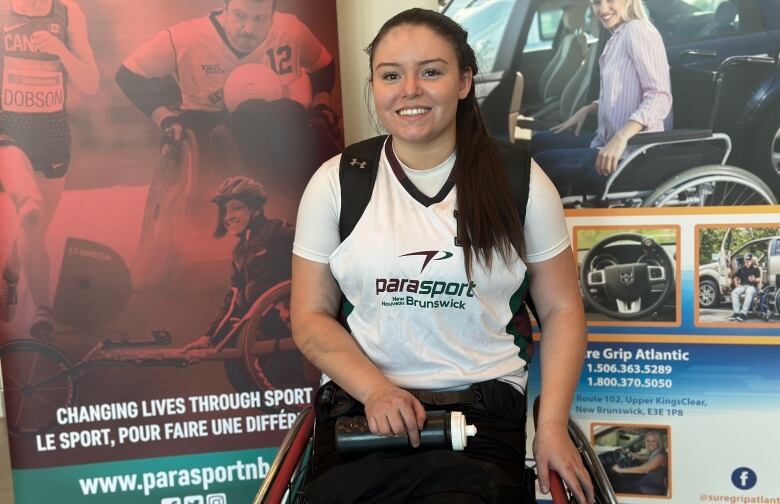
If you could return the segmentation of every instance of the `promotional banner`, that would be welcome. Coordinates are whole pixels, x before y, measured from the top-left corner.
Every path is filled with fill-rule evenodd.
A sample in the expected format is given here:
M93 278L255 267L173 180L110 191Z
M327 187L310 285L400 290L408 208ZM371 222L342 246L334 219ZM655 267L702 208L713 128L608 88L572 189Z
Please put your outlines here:
M294 349L289 326L289 285L291 250L297 206L306 181L321 163L342 150L335 1L271 0L211 0L118 2L13 0L0 5L3 32L0 131L0 347L16 503L247 503L255 494L274 457L276 448L300 409L310 403L320 374Z
M494 136L527 147L561 194L578 265L579 283L588 322L589 342L583 370L575 395L572 416L594 450L621 504L654 502L684 504L699 502L780 503L778 436L775 426L780 418L777 362L780 352L780 208L777 204L780 193L780 81L778 3L764 0L655 0L615 2L505 2L452 0L443 11L467 28L480 65L477 92L486 124ZM539 359L536 355L529 386L529 405L539 392Z
M780 323L775 260L780 252L780 214L775 206L741 208L622 210L575 210L566 215L579 263L580 280L589 328L589 346L571 413L588 437L621 503L647 502L648 497L669 502L778 502L780 491L775 477L780 458L765 446L777 446L780 438L772 427L780 417L777 360L780 355ZM760 270L761 284L744 320L734 315L733 300L744 302L732 282L751 254ZM636 265L651 269L643 298L631 294L630 284L622 291L597 277L609 274L615 264L622 265L623 281L639 280ZM651 311L628 314L620 299L630 297ZM650 460L661 456L664 462L646 470ZM538 373L530 387L539 391ZM710 291L712 281L721 283Z

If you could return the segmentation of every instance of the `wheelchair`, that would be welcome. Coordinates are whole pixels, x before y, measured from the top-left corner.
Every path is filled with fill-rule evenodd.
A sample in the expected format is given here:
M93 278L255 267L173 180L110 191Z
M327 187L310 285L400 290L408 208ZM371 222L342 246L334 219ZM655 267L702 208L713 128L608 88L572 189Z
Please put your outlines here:
M182 139L176 142L163 141L160 162L152 179L144 209L140 240L134 263L135 288L149 292L165 291L176 278L191 252L198 248L192 245L193 239L209 237L214 216L210 201L220 182L228 176L247 175L264 184L275 204L280 199L295 207L309 178L321 163L340 152L342 141L338 122L332 123L320 112L307 110L300 104L288 98L271 102L247 100L232 113L221 112L187 111L179 116L183 126Z
M569 184L558 188L565 208L632 207L675 207L769 205L777 204L776 196L767 184L756 175L744 169L726 164L732 149L731 139L727 134L713 131L725 75L733 67L740 65L776 64L771 57L735 56L725 59L715 72L699 69L692 70L704 73L706 78L714 83L714 98L708 124L702 129L680 129L663 132L638 134L628 141L630 153L607 179L602 187L576 188ZM516 83L509 115L510 139L517 138L518 130L529 129L539 130L553 125L543 125L536 121L517 119L522 95L522 77Z
M315 425L315 414L313 408L309 407L300 412L294 423L286 435L268 472L252 504L305 503L303 491L309 471L312 447L311 440ZM580 453L593 484L596 504L618 504L617 498L598 457L590 445L587 436L570 417L568 424L568 431L576 448ZM553 504L575 504L574 498L556 472L550 471L550 494ZM539 404L538 396L533 405L534 421L536 420Z
M774 317L780 317L780 292L775 285L765 285L758 291L754 295L747 313L748 319L753 318L757 318L765 322L769 322ZM740 307L744 300L745 294L739 296ZM732 299L729 295L729 301Z
M289 322L289 306L291 282L286 280L270 288L255 301L250 309L241 318L226 316L220 331L225 335L213 347L192 349L171 346L172 338L166 329L154 329L140 338L128 338L126 333L104 332L106 336L75 361L55 345L35 340L13 339L0 346L0 358L3 364L2 375L4 383L9 432L15 436L30 437L58 429L56 410L78 405L82 377L91 372L111 368L185 368L208 362L222 362L228 379L237 392L281 390L297 387L316 387L321 374L300 353L292 340ZM72 287L69 292L82 311L94 311L91 300L72 296ZM120 304L104 287L98 285L93 298L103 297ZM90 278L86 273L78 272L69 281L74 288ZM286 407L288 411L299 412L304 405L293 404ZM278 412L278 407L266 406L263 411ZM107 254L109 249L93 246L89 250L100 250ZM77 314L71 314L71 321L78 321ZM86 322L100 322L82 318Z

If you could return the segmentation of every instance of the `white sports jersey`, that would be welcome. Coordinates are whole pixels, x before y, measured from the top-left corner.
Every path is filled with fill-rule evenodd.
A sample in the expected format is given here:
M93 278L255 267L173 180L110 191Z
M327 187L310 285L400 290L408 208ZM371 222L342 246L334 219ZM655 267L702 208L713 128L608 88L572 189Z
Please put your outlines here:
M438 195L430 198L415 190L388 145L381 158L371 200L351 234L329 255L330 268L347 300L343 309L351 333L364 352L392 382L402 387L432 389L456 387L499 377L524 390L526 381L530 330L522 303L529 284L527 269L521 258L514 253L509 268L496 253L491 272L475 262L472 281L466 278L462 248L455 245L457 227L454 212L457 207L453 180L448 180ZM569 244L566 233L555 250L554 256ZM297 234L294 253L303 257L299 241Z
M272 22L265 40L252 53L244 54L236 51L230 44L224 31L217 18L222 11L214 11L209 16L188 21L175 25L160 33L148 43L134 51L125 61L125 65L132 71L146 77L161 77L167 75L174 75L182 91L182 110L220 111L224 109L223 86L227 75L238 66L251 63L267 65L278 74L283 86L285 96L305 104L311 102L311 92L308 79L304 72L312 73L326 66L331 60L330 54L305 25L293 14L274 12ZM305 49L307 53L320 55L313 61L307 62L302 59L305 45L316 45Z

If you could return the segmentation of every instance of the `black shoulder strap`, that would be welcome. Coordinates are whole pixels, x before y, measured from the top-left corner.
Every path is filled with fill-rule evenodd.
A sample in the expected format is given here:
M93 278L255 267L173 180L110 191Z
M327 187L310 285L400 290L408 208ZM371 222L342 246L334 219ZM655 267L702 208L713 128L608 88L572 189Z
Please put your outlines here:
M524 225L525 221L530 185L530 177L531 159L528 151L516 145L500 140L494 140L503 166L507 174L510 190L515 206L519 214L521 225ZM535 318L541 330L541 320L529 292L525 297L524 302Z
M531 161L530 156L526 150L516 145L503 141L494 139L495 144L498 151L501 162L507 174L511 194L516 207L518 211L521 224L524 224L530 184L530 171Z
M341 194L341 203L339 225L340 236L343 241L349 236L365 210L370 200L377 174L382 147L387 135L368 139L348 146L342 154L339 170L339 178Z

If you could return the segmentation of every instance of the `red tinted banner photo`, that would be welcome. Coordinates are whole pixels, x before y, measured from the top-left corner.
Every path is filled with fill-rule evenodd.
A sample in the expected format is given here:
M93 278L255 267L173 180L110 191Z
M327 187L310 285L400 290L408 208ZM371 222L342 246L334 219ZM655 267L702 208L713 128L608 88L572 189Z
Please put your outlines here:
M1 0L0 76L0 351L16 502L208 503L246 502L254 495L296 413L311 401L320 374L293 347L289 324L290 262L298 200L313 171L342 148L335 0L198 0L114 2L91 0Z

